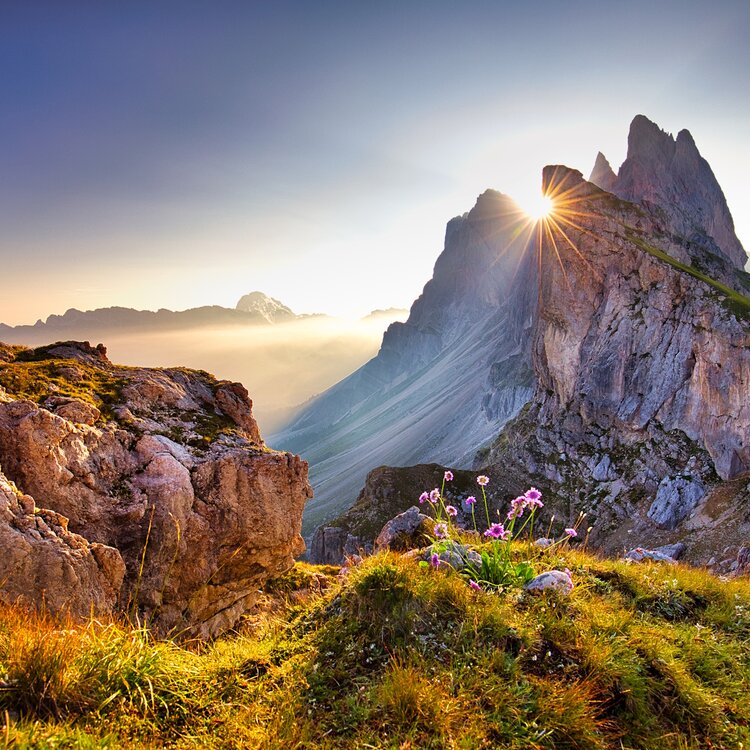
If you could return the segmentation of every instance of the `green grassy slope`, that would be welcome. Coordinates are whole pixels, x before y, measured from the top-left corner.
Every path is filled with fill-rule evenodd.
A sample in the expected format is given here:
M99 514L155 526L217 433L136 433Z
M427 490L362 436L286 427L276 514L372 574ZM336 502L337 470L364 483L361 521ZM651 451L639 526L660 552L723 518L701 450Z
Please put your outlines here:
M386 553L369 558L339 583L329 570L301 565L274 585L271 609L256 618L254 629L197 649L155 642L143 631L115 624L59 625L7 608L0 613L0 715L7 710L0 747L409 748L741 748L750 742L750 582L746 580L723 581L697 569L599 560L581 552L535 552L537 569L569 566L576 584L571 596L522 594L517 588L498 593L473 592L457 574L422 567L408 558Z

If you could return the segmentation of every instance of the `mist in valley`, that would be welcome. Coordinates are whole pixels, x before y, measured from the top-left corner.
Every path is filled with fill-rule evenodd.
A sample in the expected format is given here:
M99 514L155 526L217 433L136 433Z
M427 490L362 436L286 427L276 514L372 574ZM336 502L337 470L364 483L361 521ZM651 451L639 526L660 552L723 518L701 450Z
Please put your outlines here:
M82 331L67 337L89 339L94 343L102 342L107 346L108 356L114 363L151 367L186 367L205 370L219 378L241 382L247 389L253 402L253 412L265 436L283 426L303 403L348 375L377 353L385 329L396 317L377 315L358 320L349 320L319 316L273 325L234 325L203 327L166 331ZM27 342L36 346L41 342Z

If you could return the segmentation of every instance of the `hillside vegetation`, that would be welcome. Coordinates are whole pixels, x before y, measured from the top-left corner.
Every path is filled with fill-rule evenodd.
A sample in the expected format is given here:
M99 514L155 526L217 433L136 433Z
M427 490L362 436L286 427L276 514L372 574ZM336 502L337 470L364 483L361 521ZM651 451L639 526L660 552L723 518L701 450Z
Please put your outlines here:
M385 552L368 558L339 581L335 569L301 565L266 588L265 606L237 634L202 647L154 641L146 630L119 623L61 624L11 608L0 611L0 714L6 716L0 738L2 748L576 748L742 748L750 742L750 580L721 580L701 570L686 567L605 561L574 549L533 550L518 547L516 554L532 555L537 569L570 568L575 586L569 597L552 592L531 596L514 587L497 592L473 591L458 574L423 566L408 557Z

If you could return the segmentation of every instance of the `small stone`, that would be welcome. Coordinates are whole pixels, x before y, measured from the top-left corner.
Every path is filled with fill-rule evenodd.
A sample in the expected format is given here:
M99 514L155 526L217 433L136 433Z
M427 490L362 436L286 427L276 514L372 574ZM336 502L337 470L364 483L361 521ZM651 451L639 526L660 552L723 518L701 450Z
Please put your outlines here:
M625 554L623 559L635 562L641 562L645 560L649 560L671 564L676 564L676 560L669 556L656 550L650 550L640 547L636 547Z
M568 571L552 570L540 574L523 586L524 590L537 592L553 590L565 595L570 594L574 587L571 575Z

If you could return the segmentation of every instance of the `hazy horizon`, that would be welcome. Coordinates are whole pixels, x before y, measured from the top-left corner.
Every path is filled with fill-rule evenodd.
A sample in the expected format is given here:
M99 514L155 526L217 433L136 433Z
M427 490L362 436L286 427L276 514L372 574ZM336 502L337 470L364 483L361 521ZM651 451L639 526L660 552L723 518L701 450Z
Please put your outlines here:
M187 326L165 330L133 329L122 331L115 327L84 328L80 326L54 330L65 332L65 337L105 344L109 360L116 364L148 367L186 367L209 371L218 378L239 382L246 387L253 402L253 413L265 438L278 429L306 402L353 372L377 353L386 327L391 321L404 319L405 315L391 314L353 321L327 317L298 319L276 324L238 324ZM57 337L49 335L46 328L27 337L17 335L9 342L37 346L53 342Z
M739 2L637 2L615 7L584 0L564 4L450 3L362 4L281 2L266 6L228 1L210 5L163 0L111 6L75 1L6 4L0 12L3 115L0 119L0 215L4 289L0 302L0 322L23 325L68 310L113 306L180 310L212 304L230 306L249 289L260 289L300 312L358 317L377 307L409 307L429 278L449 219L469 210L485 188L498 189L524 204L539 193L542 166L560 162L588 174L600 149L616 170L625 155L628 124L640 112L671 133L687 127L725 192L741 240L750 246L750 195L746 189L748 99L743 95L750 56L743 31L750 26L750 8Z

